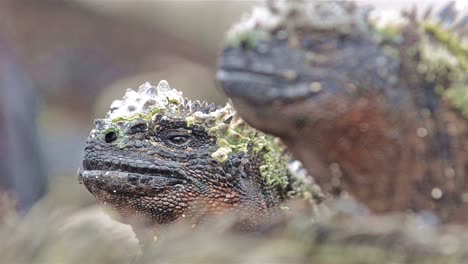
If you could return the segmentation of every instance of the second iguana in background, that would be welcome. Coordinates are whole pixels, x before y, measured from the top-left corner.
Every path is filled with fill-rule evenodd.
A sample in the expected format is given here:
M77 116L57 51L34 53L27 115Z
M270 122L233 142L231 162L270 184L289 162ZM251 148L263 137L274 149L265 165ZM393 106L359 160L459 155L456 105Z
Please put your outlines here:
M234 27L228 35L226 47L220 56L218 80L240 114L247 122L259 129L280 137L291 152L298 157L326 192L339 193L345 189L374 212L410 211L415 212L433 211L443 222L468 222L468 46L462 37L468 33L468 17L458 17L453 2L434 15L430 10L419 16L416 11L406 12L399 23L381 23L369 18L370 9L346 1L287 1L277 0L257 8L251 14Z

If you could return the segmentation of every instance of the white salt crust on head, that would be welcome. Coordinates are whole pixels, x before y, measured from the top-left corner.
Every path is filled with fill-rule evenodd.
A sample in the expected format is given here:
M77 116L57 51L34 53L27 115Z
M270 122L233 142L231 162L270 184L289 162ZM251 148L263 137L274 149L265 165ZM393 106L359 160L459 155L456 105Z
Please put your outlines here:
M296 0L270 0L263 6L254 7L250 13L246 15L228 31L227 36L228 42L234 40L248 32L257 31L257 36L261 38L267 38L278 29L283 29L276 33L279 36L287 37L288 33L300 29L305 29L311 31L328 32L337 32L341 34L357 34L369 31L369 21L378 27L390 24L397 25L407 23L407 18L401 15L401 11L391 10L374 9L366 5L357 5L351 1ZM448 29L455 27L463 27L463 22L468 14L468 2L465 0L456 0L451 4L434 2L431 15L423 18L426 11L424 8L418 10L417 17L420 19L426 19L433 22L441 24ZM466 43L466 37L462 40Z
M193 101L184 98L182 92L170 87L169 83L162 79L156 87L147 82L141 85L137 91L128 88L122 100L117 100L113 101L105 118L109 120L121 119L129 119L135 116L140 115L146 116L157 110L171 110L175 113L182 109L189 110L189 115L184 117L189 124L203 124L208 127L218 124L216 121L224 121L235 116L240 123L241 119L237 115L231 104L227 103L225 107L213 111L209 113L204 113L195 109L192 110ZM199 105L203 103L197 102Z
M106 117L107 119L124 118L129 118L138 114L147 115L156 109L166 109L170 107L176 107L179 105L184 103L183 93L170 87L167 81L161 80L157 86L152 86L148 81L140 86L137 91L128 88L122 100L117 100L113 101L108 112Z
M265 6L255 7L249 15L244 16L240 22L232 27L227 36L229 40L247 32L257 30L269 33L279 28L289 31L293 31L297 29L305 29L321 31L336 31L346 33L352 30L366 30L368 15L371 9L369 8L357 8L353 2L337 1L293 0L276 0L270 1Z

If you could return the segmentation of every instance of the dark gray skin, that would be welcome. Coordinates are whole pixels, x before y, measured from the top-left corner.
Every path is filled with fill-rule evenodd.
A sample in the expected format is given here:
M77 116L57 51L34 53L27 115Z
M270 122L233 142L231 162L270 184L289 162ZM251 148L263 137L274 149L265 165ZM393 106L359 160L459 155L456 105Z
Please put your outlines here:
M216 161L211 155L217 148L216 137L209 135L203 126L195 125L188 126L185 117L199 110L206 114L219 108L215 106L193 103L191 109L177 113L162 112L157 114L150 120L138 119L131 121L120 121L120 132L106 129L109 120L97 120L95 127L87 141L83 161L83 169L79 174L79 179L96 198L98 202L105 204L120 213L124 221L152 226L157 228L162 225L179 221L196 224L208 217L230 212L239 216L239 228L248 230L255 229L279 210L280 203L286 196L286 192L282 193L274 186L266 184L258 169L264 160L252 152L232 154L223 162Z
M219 58L218 82L229 97L240 114L249 124L263 131L280 137L294 155L299 158L325 191L338 194L344 189L373 211L379 213L397 211L434 212L442 222L468 222L468 147L464 144L468 139L467 119L445 99L436 92L436 86L450 87L452 81L448 74L436 75L435 79L416 71L421 61L421 53L417 49L422 34L417 21L410 15L411 22L401 28L398 39L384 36L367 21L364 28L351 27L351 33L304 28L290 33L287 38L276 33L286 30L280 27L271 31L270 39L264 40L256 36L239 41L239 45L226 47Z

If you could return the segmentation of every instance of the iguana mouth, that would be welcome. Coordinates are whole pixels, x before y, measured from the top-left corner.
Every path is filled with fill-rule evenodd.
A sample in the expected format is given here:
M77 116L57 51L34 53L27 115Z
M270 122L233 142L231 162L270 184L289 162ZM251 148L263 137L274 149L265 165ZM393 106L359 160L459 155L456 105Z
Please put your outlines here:
M183 184L187 182L187 176L185 172L180 169L174 169L163 166L139 167L123 163L106 160L86 159L83 162L83 168L78 171L78 180L82 183L92 192L94 187L112 193L124 193L136 195L141 194L148 196L159 193L168 188L179 184Z
M283 78L274 73L255 71L250 71L246 69L236 69L227 67L217 71L217 79L220 84L229 97L240 98L247 101L265 105L270 104L275 101L280 101L283 103L292 103L305 100L317 95L318 93L311 88L308 82L303 82L299 80L292 82L285 81Z
M187 175L184 171L180 169L176 169L165 166L160 166L153 164L152 165L138 166L132 165L134 164L123 163L119 161L108 160L92 159L85 159L83 162L83 169L86 170L116 171L120 172L139 174L149 176L159 176L171 178L186 179Z

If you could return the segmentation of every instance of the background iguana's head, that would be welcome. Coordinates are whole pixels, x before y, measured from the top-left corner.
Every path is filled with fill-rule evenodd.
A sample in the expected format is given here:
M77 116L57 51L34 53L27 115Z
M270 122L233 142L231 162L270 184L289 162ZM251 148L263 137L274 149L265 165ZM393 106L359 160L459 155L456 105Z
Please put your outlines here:
M440 209L442 218L447 218L450 203L456 212L455 204L460 203L460 195L467 189L455 183L465 181L433 177L446 171L464 178L467 169L452 164L464 163L466 154L457 147L467 136L466 121L460 114L468 115L468 74L468 48L456 31L466 32L467 18L458 20L453 2L437 14L443 21L431 21L432 12L425 12L425 17L420 19L416 11L405 13L397 23L381 24L369 17L369 9L344 1L295 1L271 0L264 6L253 10L252 14L235 26L227 37L227 44L220 57L217 77L223 89L231 98L240 115L252 126L280 137L294 155L300 159L326 191L339 192L344 188L375 211Z
M236 115L229 104L223 108L182 98L182 93L170 88L166 81L161 81L156 88L148 83L142 85L137 92L129 89L122 101L114 101L105 119L96 120L96 124L86 143L83 165L84 171L80 173L80 179L97 200L115 208L125 216L139 216L154 223L167 223L182 217L191 221L194 216L203 217L208 214L215 214L232 209L238 209L243 212L262 214L277 207L279 202L292 190L287 167L288 161L283 149L271 138L249 127Z
M384 37L374 31L368 20L369 9L356 6L353 2L337 1L278 1L268 1L267 6L255 8L249 16L233 27L227 35L226 46L219 60L218 80L244 119L261 129L282 136L288 135L306 122L311 123L327 118L331 119L349 109L349 105L357 102L350 99L359 97L363 91L379 90L383 87L394 86L397 81L399 61L395 47L388 45L384 48L377 44ZM277 119L282 119L282 126L277 126Z
M468 110L465 92L468 81L468 48L466 43L467 17L458 15L453 2L438 12L429 10L405 12L397 19L387 21L383 18L371 15L372 8L349 1L283 0L270 0L263 6L256 7L228 32L223 50L218 60L219 68L217 79L221 87L231 99L235 108L248 123L263 131L294 140L302 137L300 132L305 127L322 127L329 124L334 130L337 120L357 120L348 124L348 129L366 127L366 114L389 120L386 113L391 112L395 118L407 114L407 106L413 104L432 105L423 93L443 94L468 117ZM309 137L326 136L331 139L328 129L322 135L307 133ZM377 108L381 109L380 113L375 112Z

